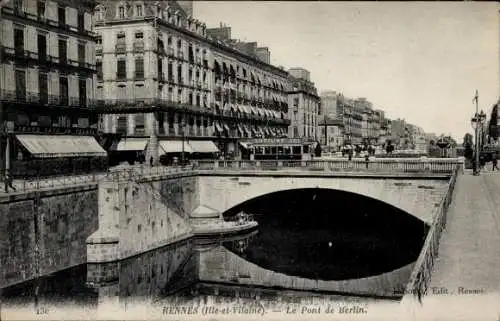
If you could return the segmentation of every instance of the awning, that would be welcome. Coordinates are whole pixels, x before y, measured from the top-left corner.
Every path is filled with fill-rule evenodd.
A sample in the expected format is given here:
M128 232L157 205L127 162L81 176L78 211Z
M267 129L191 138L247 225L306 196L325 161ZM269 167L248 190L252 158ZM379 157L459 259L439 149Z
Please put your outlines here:
M220 151L212 141L189 141L189 144L194 153L216 153Z
M251 132L248 128L248 127L244 125L242 126L248 137L251 137L252 136Z
M218 132L222 132L222 128L219 123L216 122L214 123L216 131Z
M254 135L257 135L257 130L256 129L252 127L251 130Z
M265 111L268 117L273 117L273 114L270 110L266 109Z
M230 131L230 130L227 124L223 124L224 129L228 132Z
M241 125L240 126L238 123L237 128L241 136L245 135L244 134L244 131Z
M246 113L249 115L253 112L251 111L250 107L243 105L242 107L244 108Z
M265 114L261 108L258 108L257 111L259 115L264 116L265 116Z
M251 111L251 113L255 114L259 114L258 113L256 108L252 106L253 107L249 107Z
M119 141L119 142L116 147L116 151L144 151L148 142L148 139L144 138L124 138Z
M266 127L262 128L264 129L264 133L267 135L270 135L269 129Z
M274 114L277 119L280 119L281 117L280 113L276 111L273 111Z
M94 137L90 136L49 135L15 135L19 141L34 157L41 158L70 157L103 157L107 156L107 152L101 147Z
M246 112L243 106L242 105L238 105L237 107L240 112L242 113L246 113Z
M271 134L271 136L276 136L276 133L274 129L272 128L269 129L269 130Z
M239 143L243 148L248 149L251 145L251 143L249 142L239 142Z
M159 146L163 149L164 153L182 153L183 149L183 141L179 140L163 140L158 142ZM192 153L193 151L190 145L187 141L184 141L184 152L188 153Z
M262 137L264 136L264 132L262 128L260 127L258 127L258 131Z

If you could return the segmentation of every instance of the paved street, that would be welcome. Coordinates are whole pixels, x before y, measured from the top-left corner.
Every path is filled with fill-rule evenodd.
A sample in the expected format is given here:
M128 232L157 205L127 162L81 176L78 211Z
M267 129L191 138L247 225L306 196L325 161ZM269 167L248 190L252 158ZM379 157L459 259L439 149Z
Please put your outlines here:
M422 320L498 320L500 314L500 172L492 172L485 170L478 176L473 176L470 170L463 175L458 177L453 200L448 213L447 227L442 236L438 259L435 264L428 295L424 300Z

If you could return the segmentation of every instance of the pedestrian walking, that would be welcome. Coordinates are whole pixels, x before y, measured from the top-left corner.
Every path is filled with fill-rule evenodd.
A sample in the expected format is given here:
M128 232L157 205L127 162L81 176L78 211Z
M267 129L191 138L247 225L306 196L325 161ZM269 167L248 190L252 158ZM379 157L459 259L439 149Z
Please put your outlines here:
M13 179L11 175L10 174L6 174L4 182L5 192L6 193L8 193L8 189L10 188L15 191L16 191L16 189L13 185Z
M498 164L497 155L495 154L492 159L492 171L495 171L495 169L498 170L500 170L497 165Z
M154 159L152 155L150 158L150 166L152 167L154 164Z
M472 161L473 176L474 175L478 175L478 170L477 165L478 165L475 158Z
M369 163L369 155L367 152L365 155L365 163L366 169L368 169Z

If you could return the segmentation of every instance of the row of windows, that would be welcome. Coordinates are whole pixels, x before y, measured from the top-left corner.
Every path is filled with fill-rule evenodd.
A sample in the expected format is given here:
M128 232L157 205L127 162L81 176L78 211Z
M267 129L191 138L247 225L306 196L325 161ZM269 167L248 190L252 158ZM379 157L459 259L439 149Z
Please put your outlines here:
M37 17L40 21L44 21L48 15L47 16L47 11L50 7L46 5L46 1L28 0L13 0L13 9L16 14L21 14L25 12L25 5L29 5L25 1L37 1L36 10ZM66 12L67 6L57 6L57 20L59 25L66 25L67 21ZM85 26L85 18L83 12L77 12L77 27L79 31L83 31ZM51 14L52 18L56 16L55 14Z
M17 101L26 101L32 93L27 92L27 87L26 70L20 69L15 69L15 93ZM49 98L48 75L47 73L40 72L38 75L38 93L40 102L45 104L49 103ZM63 104L68 101L69 97L68 77L64 76L59 76L59 97L63 97ZM87 96L87 88L86 79L80 78L78 81L78 89L79 99L86 104Z
M24 56L25 46L25 33L24 29L15 27L13 31L14 33L14 49L16 56ZM47 34L39 33L37 36L37 43L38 59L44 61L48 58ZM60 63L67 63L68 57L67 38L59 36L58 43L58 55ZM86 56L86 45L84 41L79 41L77 49L77 58L79 62L85 62Z

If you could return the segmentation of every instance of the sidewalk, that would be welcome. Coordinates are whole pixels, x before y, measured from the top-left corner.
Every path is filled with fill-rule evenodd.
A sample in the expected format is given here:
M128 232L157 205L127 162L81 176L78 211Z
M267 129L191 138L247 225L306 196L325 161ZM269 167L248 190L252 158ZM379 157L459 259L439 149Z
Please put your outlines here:
M480 176L473 176L469 169L462 175L458 176L452 203L449 208L447 226L441 238L438 258L435 263L428 294L423 301L423 314L427 320L500 320L500 314L500 172L491 172L483 171Z

